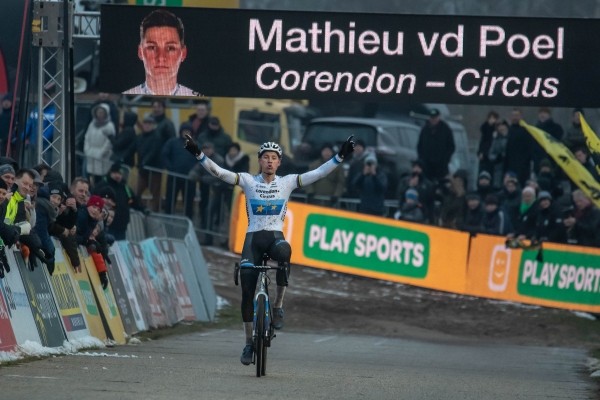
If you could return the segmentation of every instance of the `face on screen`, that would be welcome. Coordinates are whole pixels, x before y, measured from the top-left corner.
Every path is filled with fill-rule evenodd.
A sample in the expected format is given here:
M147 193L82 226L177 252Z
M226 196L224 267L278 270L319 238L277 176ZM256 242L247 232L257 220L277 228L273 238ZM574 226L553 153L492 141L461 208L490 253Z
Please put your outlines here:
M176 79L179 67L182 61L186 58L187 52L187 48L182 45L176 28L164 26L165 27L154 27L148 28L144 36L144 40L140 44L138 48L138 56L143 62L147 77L155 81Z

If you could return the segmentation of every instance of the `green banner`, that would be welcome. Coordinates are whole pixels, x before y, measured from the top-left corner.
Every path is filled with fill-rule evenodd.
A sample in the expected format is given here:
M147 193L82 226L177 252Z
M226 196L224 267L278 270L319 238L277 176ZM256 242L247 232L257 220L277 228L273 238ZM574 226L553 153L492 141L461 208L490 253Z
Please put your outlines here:
M415 231L409 229L373 223L352 219L319 214L311 214L307 217L303 250L304 256L313 259L376 272L416 278L425 278L428 272L430 243L427 233Z
M518 293L524 295L549 300L594 305L600 305L600 256L591 254L568 252L553 250L543 250L543 260L538 260L538 250L533 251L523 251L519 269Z
M99 312L92 292L92 288L90 284L86 281L78 280L79 286L84 299L85 304L88 314L95 316L99 316Z

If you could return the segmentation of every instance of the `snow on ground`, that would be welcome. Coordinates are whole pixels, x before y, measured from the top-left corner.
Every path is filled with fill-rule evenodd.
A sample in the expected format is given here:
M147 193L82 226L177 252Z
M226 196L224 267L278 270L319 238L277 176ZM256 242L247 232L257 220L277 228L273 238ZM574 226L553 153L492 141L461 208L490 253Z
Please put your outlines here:
M17 346L17 350L10 352L0 352L0 363L14 361L28 357L39 357L60 355L75 354L80 350L94 348L105 348L105 343L95 337L87 336L78 339L68 340L64 341L63 346L50 348L43 346L38 342L26 340L23 344Z

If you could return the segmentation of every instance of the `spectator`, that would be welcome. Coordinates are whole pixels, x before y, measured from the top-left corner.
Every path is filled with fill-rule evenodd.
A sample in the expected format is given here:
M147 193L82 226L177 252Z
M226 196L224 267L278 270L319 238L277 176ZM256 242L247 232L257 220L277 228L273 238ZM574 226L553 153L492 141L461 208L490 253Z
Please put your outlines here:
M346 196L351 198L355 198L359 197L359 193L355 190L352 183L356 177L362 174L364 163L364 159L367 155L365 142L359 139L355 143L355 149L351 156L349 162L347 175L346 180Z
M514 234L520 239L535 237L537 215L536 192L532 187L526 186L521 193L521 200L518 213L514 227Z
M489 172L485 170L480 172L478 177L477 184L477 192L480 198L481 199L485 199L486 196L495 192L494 188L491 183L492 176Z
M499 206L499 200L497 196L492 193L485 198L484 205L485 214L484 214L482 222L482 233L504 236L512 232L512 226L509 219L504 212Z
M202 144L206 142L210 142L214 146L216 153L220 155L221 157L225 157L228 149L232 142L230 135L225 132L220 124L220 120L216 117L210 117L208 124L208 129L201 133L198 138L199 144Z
M120 124L119 123L120 118L119 117L119 109L116 103L111 99L111 94L104 92L99 92L98 95L97 100L91 105L90 109L94 109L97 106L101 104L106 104L109 108L109 117L114 126L118 133ZM90 115L90 119L88 120L87 125L92 122L92 115Z
M122 128L116 136L111 136L113 155L111 160L114 162L118 162L126 165L131 168L135 164L134 159L136 148L136 144L137 136L135 128L138 121L138 117L137 114L130 111L125 111L123 115L123 124Z
M329 206L334 206L337 202L339 197L343 194L345 187L345 178L343 168L337 168L326 176L313 184L308 186L304 189L308 197L310 203ZM318 168L322 164L330 160L335 154L332 144L325 143L321 148L319 158L309 164L308 169L311 170ZM314 199L314 195L321 196L325 196L329 199Z
M175 127L173 123L166 115L166 104L164 100L158 99L155 98L152 102L152 116L156 124L155 128L161 141L161 148L164 143L169 139L176 136L176 131Z
M363 170L361 175L354 177L353 185L359 194L360 201L358 211L367 214L383 216L385 213L384 201L387 188L387 177L384 172L379 171L377 167L377 159L375 155L370 153L364 160Z
M538 110L538 122L536 123L536 127L550 134L555 139L559 141L562 139L564 132L562 127L552 119L550 108L543 107ZM534 140L532 140L532 155L534 171L539 171L540 161L547 158L547 154L543 147Z
M520 185L524 187L525 181L531 177L531 157L533 144L533 140L527 131L519 124L523 117L520 109L514 109L511 114L511 118L506 147L505 170L514 172Z
M496 124L498 121L499 117L498 113L494 111L490 111L488 114L486 119L480 127L480 131L481 135L477 154L479 162L479 171L493 171L492 164L489 158L489 153L496 129Z
M467 178L467 172L464 170L457 170L452 177L448 190L443 194L440 215L441 226L454 229L458 229L462 225L464 217L466 205L465 194L466 196Z
M540 160L539 170L537 174L537 180L540 191L547 191L555 198L562 196L563 190L561 186L555 176L553 166L551 162L547 159Z
M583 109L577 108L573 110L571 118L571 125L566 131L562 139L563 143L574 153L575 149L586 145L586 141L585 136L583 132L580 119L580 115L584 115Z
M163 166L167 171L186 176L197 163L195 157L185 150L184 146L186 140L185 135L192 135L192 125L188 123L184 123L180 125L179 136L169 139L162 150L162 154ZM176 203L180 192L183 200L185 214L189 219L193 219L193 202L196 191L196 182L180 177L169 175L167 178L165 209L166 214L171 214Z
M485 213L481 203L481 199L480 195L476 192L471 192L466 194L465 198L467 207L466 208L465 215L459 229L466 231L472 234L475 234L483 230L482 224Z
M192 180L200 181L200 201L199 206L200 210L200 227L204 230L214 230L219 222L219 214L211 212L217 208L215 196L211 196L212 191L211 187L217 187L222 184L219 179L210 174L205 170L199 162L194 167L190 172L188 178ZM222 167L224 163L223 157L215 151L215 148L211 142L204 142L201 148L205 155L218 165ZM212 245L212 236L207 234L204 239L204 244L208 245Z
M507 172L505 176L503 189L498 194L500 203L503 209L510 221L510 226L513 227L516 225L521 201L521 191L516 177L512 172Z
M405 191L404 196L404 200L401 204L400 208L394 215L394 219L399 220L421 223L425 223L425 217L419 202L419 193L415 188L410 188Z
M249 172L250 161L249 156L242 151L239 143L235 142L230 145L225 158L225 168L236 173ZM223 188L223 197L224 203L227 207L228 211L230 209L233 192L233 186L228 185Z
M6 255L6 246L3 240L4 237L7 233L8 226L0 222L0 279L5 278L5 272L7 273L11 271ZM6 183L0 178L0 209L6 201L6 197L8 193L8 189ZM16 241L17 233L15 228L15 239Z
M574 155L579 161L582 165L592 176L596 181L600 182L600 175L597 170L596 166L590 156L589 149L585 146L579 146L574 151ZM576 185L572 183L573 190Z
M89 125L85 134L84 145L84 153L86 157L86 171L92 182L95 182L103 177L111 164L112 148L111 137L114 137L116 133L115 127L109 118L109 108L107 104L102 103L92 109L93 120Z
M509 124L504 120L497 123L496 128L489 151L488 156L491 169L487 172L490 172L492 176L492 186L496 189L500 189L503 185L502 180L505 172L506 160L506 148L508 140Z
M60 231L53 230L57 227L55 223L58 215L58 211L63 201L63 195L62 184L58 182L53 182L38 191L38 197L35 202L36 214L36 223L32 230L40 237L41 247L48 261L47 268L50 275L53 274L55 266L55 247L50 235L52 232L60 234Z
M441 120L440 114L437 109L431 109L429 119L425 126L421 130L417 146L418 158L424 162L424 173L431 181L439 181L448 175L448 164L455 150L455 145L452 132L448 124Z
M564 241L564 228L561 215L556 211L552 205L552 201L553 199L551 193L547 191L541 191L538 196L538 205L535 224L535 232L534 239L542 241L559 242Z
M2 164L4 165L0 165L0 179L1 179L6 183L8 190L9 194L13 192L13 188L15 181L15 170L12 165L8 164Z
M13 106L12 103L12 93L6 93L2 98L1 102L0 125L0 155L5 156L8 142L11 118Z
M156 123L152 115L147 115L143 118L142 125L142 132L137 138L136 146L138 166L138 180L137 195L141 198L145 190L148 188L152 197L150 204L151 211L158 212L161 194L161 173L157 171L150 171L147 167L158 169L162 168L161 150L163 146L163 142L156 128Z
M114 195L114 217L112 223L108 226L107 231L117 240L125 240L127 228L130 221L130 210L134 209L142 212L147 213L146 209L142 206L138 198L127 184L124 178L121 164L116 163L111 166L108 173L104 178L95 188L95 193L102 193L107 187L112 188Z
M404 197L406 192L409 188L413 188L417 190L421 207L425 217L426 222L433 222L434 220L433 212L434 208L434 195L435 189L434 184L423 174L423 162L417 159L413 161L410 175L403 176L398 184L396 197L400 200L400 205L404 201Z
M78 208L77 221L76 238L78 245L86 246L88 252L93 259L95 266L100 278L103 288L107 288L108 280L106 266L103 261L99 246L93 235L98 223L103 217L102 211L104 207L104 202L102 198L96 195L91 195L85 207Z
M580 190L578 189L572 192L572 197L575 207L573 214L563 219L563 223L566 228L566 235L567 243L585 246L589 246L600 247L600 210L597 209L589 198Z
M208 121L210 117L210 112L209 103L206 101L201 101L196 107L196 113L190 116L188 121L191 125L193 139L197 140L199 135L204 131L208 130Z

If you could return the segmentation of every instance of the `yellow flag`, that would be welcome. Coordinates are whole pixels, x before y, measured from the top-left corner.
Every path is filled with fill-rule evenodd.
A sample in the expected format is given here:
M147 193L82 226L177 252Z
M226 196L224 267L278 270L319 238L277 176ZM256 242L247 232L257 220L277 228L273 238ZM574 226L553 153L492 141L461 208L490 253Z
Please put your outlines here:
M540 129L521 121L520 123L534 138L552 158L566 174L594 203L598 207L600 207L600 185L586 168L578 161L570 150L561 142L557 140L551 135Z
M586 144L594 161L600 160L600 140L595 133L587 123L583 116L583 114L579 113L582 130L586 140ZM600 172L600 164L596 163L596 171Z

